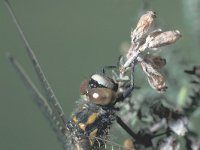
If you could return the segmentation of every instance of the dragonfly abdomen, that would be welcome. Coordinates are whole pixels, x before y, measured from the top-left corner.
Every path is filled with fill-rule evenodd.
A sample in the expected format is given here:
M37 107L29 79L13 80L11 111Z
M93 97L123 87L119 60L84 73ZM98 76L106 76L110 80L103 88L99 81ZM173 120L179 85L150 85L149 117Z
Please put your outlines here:
M105 146L105 140L109 138L107 137L110 127L115 119L115 111L114 107L103 107L90 102L87 102L81 105L81 106L76 113L75 112L71 119L67 124L67 126L71 134L71 143L74 143L76 149L79 150L98 149Z

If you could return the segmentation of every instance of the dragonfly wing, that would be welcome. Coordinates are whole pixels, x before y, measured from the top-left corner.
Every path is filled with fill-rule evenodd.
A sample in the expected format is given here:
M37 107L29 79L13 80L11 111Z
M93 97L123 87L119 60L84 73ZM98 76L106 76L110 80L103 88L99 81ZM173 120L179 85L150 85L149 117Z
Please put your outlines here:
M56 134L58 139L62 144L63 142L63 147L66 147L66 138L65 134L67 134L62 132L66 131L65 132L68 130L66 129L62 129L67 127L62 127L57 118L53 112L51 108L48 103L47 99L41 94L35 85L30 78L21 65L14 57L9 54L7 56L11 64L19 75L24 84L27 88L31 94L34 101L37 105L43 114L50 123L51 126L53 130Z
M61 125L61 126L65 127L66 122L66 118L65 118L63 110L52 89L43 72L42 68L41 68L36 56L35 56L34 52L31 47L27 39L24 34L22 29L18 22L14 12L11 6L11 5L8 0L4 0L6 6L9 12L12 17L12 19L23 41L30 59L31 59L32 63L38 78L39 78L40 83L45 94L47 100L53 112L59 121Z

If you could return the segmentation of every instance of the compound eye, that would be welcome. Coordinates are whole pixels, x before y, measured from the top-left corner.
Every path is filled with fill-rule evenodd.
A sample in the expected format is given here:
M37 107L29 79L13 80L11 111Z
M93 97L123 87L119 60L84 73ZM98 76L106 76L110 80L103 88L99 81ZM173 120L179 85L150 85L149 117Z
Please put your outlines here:
M103 106L108 105L114 103L116 99L116 95L114 91L110 89L106 88L93 88L89 90L87 94L89 98L90 101L96 104L103 105Z
M83 80L80 85L80 94L83 95L87 93L88 91L89 81L87 80Z

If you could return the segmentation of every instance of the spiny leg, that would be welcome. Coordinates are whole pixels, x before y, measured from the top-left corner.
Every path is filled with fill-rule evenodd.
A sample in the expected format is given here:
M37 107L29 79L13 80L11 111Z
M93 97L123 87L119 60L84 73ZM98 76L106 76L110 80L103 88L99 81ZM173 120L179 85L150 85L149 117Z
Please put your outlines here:
M119 102L119 101L123 101L128 97L130 96L133 91L135 87L134 86L134 78L133 74L134 76L133 72L134 74L133 70L131 70L130 85L128 88L124 89L125 90L121 93L119 93L116 101Z
M66 121L63 110L52 89L44 74L36 57L29 43L24 34L22 29L17 20L13 10L8 0L4 0L5 4L6 5L9 12L12 17L12 19L23 41L29 56L29 57L31 60L36 73L40 81L40 83L42 87L53 112L54 112L64 129L66 122Z
M105 76L106 73L106 70L110 69L114 69L118 67L114 65L109 65L111 66L105 66L102 68L102 72Z
M134 88L134 65L131 69L130 86L121 93L118 95L117 99L118 103L119 101L123 101L128 97L130 96ZM139 136L131 130L132 129L128 127L119 116L116 116L116 120L119 125L135 140L137 140L137 142L140 142L138 143L142 142Z
M106 70L110 69L114 69L118 68L118 70L120 66L120 62L122 58L122 56L119 56L118 60L117 61L116 65L112 65L106 66L103 67L101 72L104 74L106 74Z
M116 120L119 125L133 138L134 139L139 138L136 136L138 135L134 133L123 121L119 116L116 116Z
M66 149L66 139L64 136L63 132L66 132L66 129L63 129L61 125L60 127L60 123L54 114L45 97L40 93L35 85L30 78L21 65L13 56L8 53L7 56L7 57L11 64L19 75L24 84L30 92L34 101L38 106L40 110L41 110L43 114L50 123L51 127L52 127L54 132L56 133L58 140L62 143L64 148Z
M129 97L132 92L134 88L134 76L133 76L134 74L133 69L134 71L134 66L131 71L131 73L130 86L122 93L121 93L117 99L117 101L122 101L126 98ZM119 125L131 136L135 139L139 138L138 137L138 135L133 132L122 120L119 116L116 116L116 120ZM114 69L118 67L119 67L120 63L119 65L121 59L121 55L118 60L117 65L109 66L107 66L103 67L102 72L104 74L105 74L105 70L108 69Z

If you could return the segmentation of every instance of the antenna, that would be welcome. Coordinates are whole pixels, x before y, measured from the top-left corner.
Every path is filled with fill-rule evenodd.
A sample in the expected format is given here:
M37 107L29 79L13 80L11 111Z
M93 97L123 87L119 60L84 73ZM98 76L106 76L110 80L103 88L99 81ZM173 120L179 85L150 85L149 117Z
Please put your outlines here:
M16 27L19 33L21 38L23 41L27 51L28 55L31 60L36 73L38 78L39 78L42 89L43 89L48 101L50 106L52 110L60 121L61 125L64 127L65 127L66 121L63 110L52 89L44 74L42 69L28 41L24 34L22 29L18 22L14 12L9 1L8 0L4 0L6 6L9 12Z

